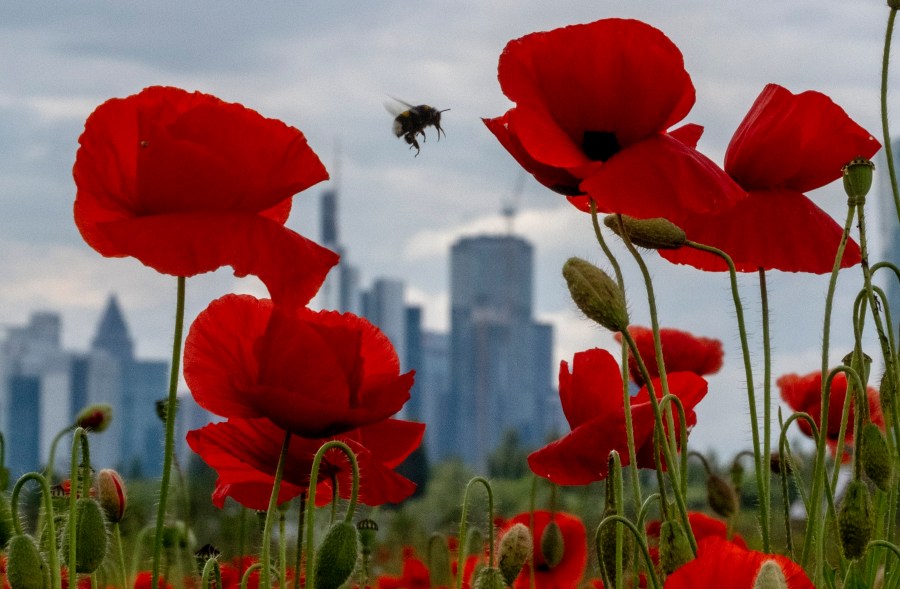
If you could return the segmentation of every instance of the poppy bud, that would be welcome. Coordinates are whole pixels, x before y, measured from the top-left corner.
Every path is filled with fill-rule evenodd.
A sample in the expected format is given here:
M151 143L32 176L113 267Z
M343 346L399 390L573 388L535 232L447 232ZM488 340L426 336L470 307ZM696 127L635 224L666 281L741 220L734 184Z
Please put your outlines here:
M864 482L857 479L849 484L838 515L838 525L842 549L845 557L852 560L861 557L865 551L872 534L874 525L871 502L868 490Z
M25 534L15 535L10 541L7 554L6 579L12 589L44 589L44 577L48 572L48 566L41 555L33 539Z
M101 507L96 500L88 498L80 498L75 505L76 543L76 560L74 568L77 573L93 573L102 563L106 555L108 540L106 526ZM68 559L69 551L70 534L66 531L63 536L63 555ZM73 563L67 563L71 567Z
M627 328L629 321L623 293L609 276L597 267L582 259L573 256L563 265L563 275L567 283L572 299L583 313L590 319L613 331L624 332Z
M879 398L883 414L887 417L892 415L895 404L895 396L893 382L888 372L885 372L882 377L879 388Z
M110 469L101 469L98 475L98 496L100 504L104 511L109 522L113 523L117 523L123 519L125 512L127 501L127 496L124 482L120 475L114 470Z
M858 157L842 167L844 188L847 195L852 199L864 199L871 187L875 165L869 159Z
M707 495L708 503L713 512L725 518L729 518L736 513L738 506L738 497L733 487L723 479L715 474L711 474L707 480Z
M0 494L0 552L4 549L14 533L14 527L9 500L5 495Z
M786 578L781 568L775 560L768 560L762 564L754 582L753 589L788 589Z
M98 403L86 407L79 412L75 419L75 426L98 433L105 431L108 427L112 419L112 409L111 405L104 403Z
M356 526L359 536L362 555L368 556L372 554L375 547L377 532L379 528L376 522L368 517L357 522Z
M860 442L859 459L867 476L882 491L887 492L890 486L892 466L889 451L885 440L878 426L872 423L868 423L863 428Z
M483 554L484 550L485 542L484 536L480 529L476 527L473 527L468 530L466 542L466 554L471 555L478 555Z
M555 567L562 561L565 550L565 544L561 529L555 521L551 521L545 528L541 536L540 545L541 553L547 566L551 569Z
M511 586L530 557L533 551L533 540L528 527L521 523L517 523L506 532L500 542L499 549L499 569L506 584Z
M177 521L173 524L164 527L162 540L163 546L168 549L177 548L186 548L193 540L191 532L183 521Z
M606 572L613 586L615 586L617 573L616 560L616 540L618 524L608 524L598 528L595 538L595 543L599 562ZM622 558L623 569L630 565L633 551L633 537L626 532L623 537ZM614 509L606 508L600 521L608 516L617 514Z
M156 401L155 406L156 412L158 417L161 421L165 423L167 418L168 399L161 399ZM176 398L174 405L174 409L177 414L178 405L179 401Z
M625 230L630 241L636 246L648 249L661 250L661 249L670 250L681 248L687 240L685 232L679 227L665 218L638 219L624 215L609 215L604 218L604 224L622 238L622 225ZM622 220L620 225L619 216Z
M473 585L474 589L505 589L507 585L504 575L499 568L485 566L477 574Z
M791 475L793 472L792 462L796 462L797 458L793 458L789 461L782 458L779 453L771 453L769 462L770 470L773 474L780 475L784 471L786 475Z
M660 526L659 547L659 561L662 569L666 574L670 574L693 559L692 551L686 534L680 522L673 520L664 520Z
M333 525L327 533L320 546L315 558L315 586L320 589L336 589L345 583L352 573L356 565L358 553L358 533L356 527L347 522L340 522Z
M452 582L452 575L450 549L446 540L442 535L436 534L437 538L435 543L434 535L429 543L428 566L430 570L432 585L436 587L449 587Z

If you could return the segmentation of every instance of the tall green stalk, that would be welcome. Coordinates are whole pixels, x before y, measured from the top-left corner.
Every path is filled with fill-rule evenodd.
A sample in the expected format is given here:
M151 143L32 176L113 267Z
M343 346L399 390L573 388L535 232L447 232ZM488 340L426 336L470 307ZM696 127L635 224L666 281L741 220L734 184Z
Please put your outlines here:
M889 124L888 108L887 103L890 53L892 34L898 8L891 6L886 30L882 62L880 98L883 142L888 168L890 181L898 222L900 222L900 196L894 163Z
M280 452L266 516L261 544L261 552L260 561L262 565L260 580L260 587L271 588L271 569L270 562L272 526L275 512L278 512L277 503L291 439L291 432L286 431Z
M166 409L164 458L155 531L154 548L151 577L151 587L158 587L167 501L168 497L174 448L177 395L177 388L180 372L180 366L184 319L185 295L185 277L178 276L177 281L176 310L170 375Z

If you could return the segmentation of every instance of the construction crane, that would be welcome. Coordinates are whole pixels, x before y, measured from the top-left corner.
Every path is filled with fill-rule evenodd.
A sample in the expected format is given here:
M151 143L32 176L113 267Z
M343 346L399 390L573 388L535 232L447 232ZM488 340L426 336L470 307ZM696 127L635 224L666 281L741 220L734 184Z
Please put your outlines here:
M524 189L527 173L525 170L520 170L515 183L514 188L511 194L506 200L501 209L501 214L506 220L506 228L508 236L514 234L514 221L520 206L522 193Z

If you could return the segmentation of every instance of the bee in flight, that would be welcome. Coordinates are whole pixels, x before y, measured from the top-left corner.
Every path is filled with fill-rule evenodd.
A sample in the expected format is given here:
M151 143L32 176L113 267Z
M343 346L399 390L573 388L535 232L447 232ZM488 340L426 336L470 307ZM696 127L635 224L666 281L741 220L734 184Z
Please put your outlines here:
M420 149L416 136L421 134L424 142L426 137L425 128L433 125L437 131L438 141L444 132L440 124L441 113L451 109L438 110L428 105L421 105L415 106L393 97L392 102L386 102L385 106L389 112L395 116L393 124L393 132L398 137L403 137L411 149L416 148L416 157L419 153Z

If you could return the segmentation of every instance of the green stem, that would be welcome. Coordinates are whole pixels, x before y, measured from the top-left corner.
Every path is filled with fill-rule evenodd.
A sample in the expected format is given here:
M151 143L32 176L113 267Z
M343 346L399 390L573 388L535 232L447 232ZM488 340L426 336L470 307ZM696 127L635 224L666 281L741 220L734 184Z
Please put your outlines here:
M18 513L18 500L22 487L30 480L36 480L40 486L42 499L47 517L47 529L48 537L52 539L57 537L55 525L55 519L50 487L45 477L38 472L29 472L19 478L13 488L10 503L11 515L16 534L22 534L23 531ZM48 552L48 563L52 589L58 589L62 588L60 569L57 550L53 549Z
M315 520L316 489L321 461L328 450L335 448L343 452L350 462L352 470L351 496L344 522L351 523L358 499L359 483L359 471L357 459L352 450L343 442L336 440L332 440L320 447L315 456L312 464L307 504L305 549L306 553L306 589L314 589L315 573L315 565L313 555Z
M247 568L242 577L240 585L240 589L247 589L248 583L250 577L253 572L262 568L262 563L254 563ZM261 584L259 587L263 587Z
M757 485L757 490L760 500L760 509L759 518L762 536L763 552L770 553L770 544L768 502L763 500L763 496L767 491L761 475L763 468L768 466L762 463L762 455L759 436L759 427L756 404L754 382L742 302L739 293L735 266L730 256L723 251L716 248L690 241L686 241L687 246L719 256L728 265L730 282L738 325L743 357L749 409L751 420L751 429Z
M281 511L279 519L279 564L280 574L279 585L280 589L286 589L287 556L286 541L286 513L282 512Z
M80 477L83 467L88 473L90 468L90 459L87 435L83 428L78 427L74 430L71 457L69 505L68 522L66 532L68 536L69 544L68 563L69 587L77 587L77 516L76 503L81 491L86 498L89 494L87 489L80 491ZM78 463L79 451L82 459L82 465Z
M882 63L880 96L881 104L881 114L883 141L890 179L893 198L898 218L900 222L900 193L898 187L891 142L887 101L890 53L892 34L898 9L891 7L886 29Z
M115 534L118 551L119 566L121 570L121 574L123 587L128 587L128 573L125 562L123 545L119 523L115 522L113 525L114 533Z
M262 565L260 587L271 588L271 560L270 556L271 544L272 521L275 512L278 511L277 506L277 502L279 494L285 466L289 451L290 442L292 435L290 431L286 431L280 452L273 483L273 487L269 503L265 521L261 546L261 552L260 561Z
M694 557L697 553L697 544L689 520L684 493L680 492L680 485L675 467L677 463L667 443L661 442L660 445L663 450L668 474L673 488L677 506L686 530ZM648 388L648 395L654 416L656 430L658 430L660 438L665 439L665 428L662 421L662 415L659 402L654 389L651 378L644 362L640 355L634 340L628 331L625 330L621 332L623 339L632 350L642 376Z
M177 280L176 311L170 377L166 408L164 459L156 521L154 547L151 577L151 587L157 587L159 582L160 563L162 552L162 544L174 448L175 426L177 407L177 387L179 378L184 319L185 295L185 277L178 276Z
M466 542L468 527L468 517L469 495L472 487L476 484L480 484L484 486L487 492L488 500L488 512L489 546L489 566L494 568L494 537L493 514L493 493L489 482L484 477L474 477L467 483L464 494L462 508L459 532L458 571L456 582L456 589L461 589L462 579L466 555Z
M294 582L294 589L300 589L300 574L302 562L303 548L303 537L304 523L306 504L306 493L304 492L299 495L299 510L297 533L297 540Z
M49 461L44 472L49 484L52 484L53 475L54 471L56 450L59 442L65 435L73 431L74 426L68 426L56 434L52 440L49 455ZM3 462L0 458L0 466L2 466Z
M629 388L629 351L627 346L622 346L621 368L622 372L624 414L629 463L632 467L632 492L636 509L642 502L642 492L640 486L631 413L631 396ZM597 216L596 204L591 199L590 206L592 224L597 241L613 268L618 286L621 292L625 293L624 279L619 264L603 236Z
M209 589L211 580L215 582L214 588L222 588L221 570L217 558L210 558L205 563L202 572L201 585L202 589ZM213 579L209 579L212 575Z
M761 470L757 472L757 478L762 480L762 487L764 491L760 498L761 510L767 518L771 518L771 470L768 466L771 460L771 355L770 322L766 273L764 268L759 268L763 343L763 360L764 364L763 385L763 437L762 454L760 462ZM770 522L766 521L765 532L770 535ZM770 545L770 538L764 538L764 545Z

